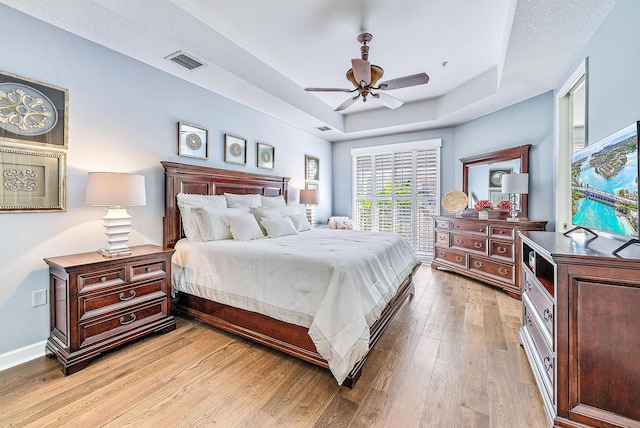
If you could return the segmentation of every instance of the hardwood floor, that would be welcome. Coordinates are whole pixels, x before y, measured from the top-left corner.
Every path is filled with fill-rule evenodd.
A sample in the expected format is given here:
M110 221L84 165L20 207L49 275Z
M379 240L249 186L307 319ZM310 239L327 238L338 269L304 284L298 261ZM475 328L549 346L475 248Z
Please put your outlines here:
M546 427L542 401L517 335L521 317L521 304L501 291L458 275L432 270L427 265L420 268L415 277L416 295L405 304L371 353L360 379L354 389L339 387L328 371L215 329L190 319L179 317L176 331L163 335L153 335L108 353L90 363L86 369L67 377L63 376L56 360L44 357L0 373L0 426L69 427L181 427L185 426L252 427Z

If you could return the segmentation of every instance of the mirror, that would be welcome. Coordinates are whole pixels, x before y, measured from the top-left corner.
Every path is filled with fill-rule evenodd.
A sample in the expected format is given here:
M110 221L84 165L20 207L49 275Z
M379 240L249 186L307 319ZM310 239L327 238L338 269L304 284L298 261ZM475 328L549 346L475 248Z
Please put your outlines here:
M469 210L473 211L473 204L479 200L486 199L495 204L502 199L509 200L509 195L501 194L501 175L508 173L528 173L529 154L530 144L459 159L463 165L463 176L462 191L469 196ZM521 217L528 217L528 195L522 194L519 201ZM503 212L508 214L508 210Z

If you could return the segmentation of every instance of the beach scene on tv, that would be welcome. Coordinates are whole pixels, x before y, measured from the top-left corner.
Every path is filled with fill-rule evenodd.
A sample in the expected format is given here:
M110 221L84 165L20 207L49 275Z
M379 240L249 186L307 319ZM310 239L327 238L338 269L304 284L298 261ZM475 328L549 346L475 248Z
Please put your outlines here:
M577 152L572 155L572 223L577 226L638 238L638 146L637 123L633 124Z

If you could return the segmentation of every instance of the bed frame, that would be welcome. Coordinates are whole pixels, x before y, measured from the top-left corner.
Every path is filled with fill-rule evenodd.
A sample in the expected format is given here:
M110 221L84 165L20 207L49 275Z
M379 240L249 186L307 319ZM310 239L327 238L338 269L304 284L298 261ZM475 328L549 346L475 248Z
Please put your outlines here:
M309 335L307 328L284 322L256 313L236 308L184 293L179 293L173 304L173 309L208 324L294 356L322 367L329 368L326 360L319 355ZM165 170L165 212L163 224L163 246L171 248L184 236L181 225L181 221L175 194L182 193L203 194L210 195L227 193L246 194L260 194L266 196L282 196L288 200L288 177L271 176L203 167L170 162L161 162ZM375 344L401 306L415 292L411 274L400 286L397 294L391 301L371 328L370 349ZM366 357L356 364L343 384L352 388L360 376Z

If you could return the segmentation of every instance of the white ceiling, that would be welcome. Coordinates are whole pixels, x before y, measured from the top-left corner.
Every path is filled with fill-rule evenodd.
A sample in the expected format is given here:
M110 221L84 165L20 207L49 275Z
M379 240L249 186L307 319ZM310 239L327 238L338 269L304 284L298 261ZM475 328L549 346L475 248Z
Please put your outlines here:
M296 126L331 141L340 141L457 125L553 89L614 5L616 0L50 0L0 0L11 7ZM376 100L360 101L341 113L333 110L350 96L345 93L304 92L305 87L351 87L345 77L351 58L360 58L360 45L355 38L364 31L372 34L369 61L385 69L382 81L422 72L430 75L429 84L387 92L406 103L394 111L380 106ZM163 58L177 51L183 51L204 62L207 66L191 71ZM315 127L328 125L331 131L319 132Z

